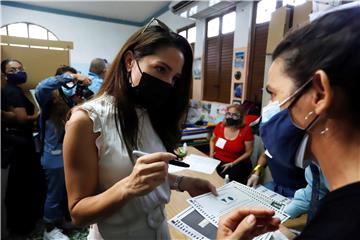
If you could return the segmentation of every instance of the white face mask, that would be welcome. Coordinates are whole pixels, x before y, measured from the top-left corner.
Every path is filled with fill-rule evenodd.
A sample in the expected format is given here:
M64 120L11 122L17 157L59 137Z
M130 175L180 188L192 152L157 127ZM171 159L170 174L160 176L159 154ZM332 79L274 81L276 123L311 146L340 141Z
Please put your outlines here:
M268 105L264 107L263 106L261 117L261 123L264 123L268 121L275 115L281 111L281 106L287 102L300 92L308 83L312 81L312 78L311 78L307 81L299 88L289 96L282 101L281 103L278 101L270 101Z
M268 105L264 107L263 106L261 117L261 122L264 123L268 121L275 115L281 111L280 105L279 101L273 101L275 102L270 101Z

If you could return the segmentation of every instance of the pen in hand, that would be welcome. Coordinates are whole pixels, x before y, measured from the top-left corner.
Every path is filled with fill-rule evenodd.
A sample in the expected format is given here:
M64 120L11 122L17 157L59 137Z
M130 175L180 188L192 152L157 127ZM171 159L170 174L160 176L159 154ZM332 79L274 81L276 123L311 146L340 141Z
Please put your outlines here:
M190 165L184 162L176 160L171 160L167 163L169 164L177 166L186 168L190 167ZM135 156L138 157L144 156L150 154L148 153L143 152L141 151L135 150L131 153Z

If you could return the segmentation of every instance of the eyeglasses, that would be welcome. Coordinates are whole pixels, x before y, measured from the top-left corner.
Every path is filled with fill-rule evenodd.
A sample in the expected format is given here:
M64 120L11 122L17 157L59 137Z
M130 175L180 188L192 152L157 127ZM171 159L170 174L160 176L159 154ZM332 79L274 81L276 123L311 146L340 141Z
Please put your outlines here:
M169 32L173 32L167 25L158 19L156 18L152 18L145 26L142 31L141 34L142 34L151 26L155 23L158 27L159 26L165 30Z
M236 113L226 112L225 115L225 117L230 117L234 119L240 119L241 115L240 113Z

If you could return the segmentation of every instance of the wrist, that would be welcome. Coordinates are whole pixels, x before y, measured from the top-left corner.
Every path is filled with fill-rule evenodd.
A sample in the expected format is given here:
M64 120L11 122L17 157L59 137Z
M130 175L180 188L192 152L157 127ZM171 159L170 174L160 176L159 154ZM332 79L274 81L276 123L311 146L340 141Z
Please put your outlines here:
M184 192L184 187L183 189L184 184L183 184L185 176L179 176L177 175L172 187L175 190L180 192Z
M254 167L254 168L252 172L253 176L255 173L258 177L260 175L262 170L263 170L264 167L262 165L258 164Z
M136 192L134 191L133 190L130 185L131 185L129 180L128 177L127 177L116 183L117 188L119 192L118 191L119 196L123 196L120 198L124 199L128 199L137 196Z

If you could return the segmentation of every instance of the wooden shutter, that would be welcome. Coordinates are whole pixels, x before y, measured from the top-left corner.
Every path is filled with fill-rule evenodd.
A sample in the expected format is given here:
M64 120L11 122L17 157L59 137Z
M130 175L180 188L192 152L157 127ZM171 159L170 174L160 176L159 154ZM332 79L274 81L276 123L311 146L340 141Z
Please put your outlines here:
M230 34L223 35L221 40L221 54L220 65L219 86L219 96L217 101L225 103L230 103L231 85L232 64L233 52L233 44L234 34L232 33L228 33Z
M209 38L207 40L205 55L205 63L204 86L204 100L211 101L218 101L219 91L220 86L219 83L219 77L220 73L219 69L220 61L220 55L221 51L220 46L220 39L217 35L217 37Z
M262 96L262 91L264 78L264 74L266 51L267 39L268 33L269 23L265 23L261 24L256 24L254 31L254 37L252 43L252 47L250 59L249 79L248 83L247 96L247 100L253 101L257 103L261 104Z

